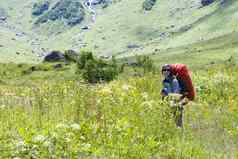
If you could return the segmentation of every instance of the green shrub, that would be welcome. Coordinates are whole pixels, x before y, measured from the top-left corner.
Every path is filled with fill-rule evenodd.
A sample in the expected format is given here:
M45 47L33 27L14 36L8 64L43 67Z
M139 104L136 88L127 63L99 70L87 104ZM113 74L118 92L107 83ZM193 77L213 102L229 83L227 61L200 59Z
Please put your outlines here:
M143 70L143 72L144 74L149 72L153 72L155 69L154 63L153 62L149 56L139 56L136 58L137 62L137 66L142 68Z
M97 69L97 65L94 60L90 59L85 63L84 69L82 71L83 78L89 82L90 83L96 83L99 79L99 73Z
M79 53L78 53L73 50L66 50L64 53L65 59L70 62L78 62L79 58L80 58Z
M156 0L145 0L143 3L143 9L146 10L151 10L155 4L156 2Z
M84 51L82 51L80 55L80 58L78 62L78 68L80 69L84 69L87 61L91 60L95 60L94 59L92 52Z
M118 67L114 58L110 61L109 62L104 60L95 58L92 53L93 52L84 51L82 52L81 53L80 58L78 62L78 67L79 71L77 72L81 72L84 79L90 83L96 83L102 81L107 81L107 82L112 80L117 76L119 72Z

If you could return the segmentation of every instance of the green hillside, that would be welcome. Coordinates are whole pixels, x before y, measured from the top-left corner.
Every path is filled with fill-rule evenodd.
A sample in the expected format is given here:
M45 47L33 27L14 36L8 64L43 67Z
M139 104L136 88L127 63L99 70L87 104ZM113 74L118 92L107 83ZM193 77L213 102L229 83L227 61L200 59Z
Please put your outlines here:
M141 5L136 1L130 1L128 2L121 2L108 9L108 13L99 17L93 30L87 34L86 38L91 48L95 48L95 45L99 47L94 50L110 55L114 53L119 55L118 57L134 56L136 54L158 54L158 56L167 52L171 49L183 46L189 48L203 42L205 45L207 40L213 39L236 32L237 28L237 16L236 11L238 4L236 1L226 1L222 4L218 1L214 2L212 5L201 8L199 1L179 1L177 5L173 5L174 1L159 1L151 11L147 12L141 10ZM134 6L132 10L128 9L128 6ZM116 13L120 12L121 15L113 14L113 10ZM131 45L137 46L134 48L127 47ZM109 18L111 22L107 22ZM216 47L220 47L218 43ZM229 40L228 38L223 40Z
M224 41L234 41L234 38L229 40L228 37L237 31L237 20L238 16L237 12L238 6L238 2L234 0L226 0L222 1L218 0L207 6L201 7L201 0L181 0L177 1L171 0L158 0L150 11L146 11L142 9L143 2L138 0L126 0L114 1L105 8L99 6L95 6L96 16L95 22L92 21L92 13L84 5L85 11L85 16L83 21L79 24L72 26L65 25L64 21L57 20L55 21L50 20L39 25L34 25L38 18L32 15L32 8L37 1L29 0L10 0L0 2L0 8L6 12L7 16L7 20L0 23L0 32L1 38L0 42L1 48L1 62L11 61L14 62L37 62L48 52L52 50L64 50L71 49L78 50L85 48L92 50L95 54L104 56L117 55L118 58L133 56L136 54L155 54L158 58L166 56L167 52L171 52L170 50L177 55L181 52L194 52L194 48L198 47L204 51L203 57L213 53L202 47L213 39L220 39L225 38ZM50 11L58 1L56 0L50 0ZM234 48L236 44L233 44L228 55L237 53ZM212 47L219 48L221 43L213 42ZM222 57L226 55L227 49L223 51L221 47ZM189 49L181 50L188 47ZM180 48L177 52L176 48ZM195 58L202 57L200 55ZM88 29L81 29L86 27Z

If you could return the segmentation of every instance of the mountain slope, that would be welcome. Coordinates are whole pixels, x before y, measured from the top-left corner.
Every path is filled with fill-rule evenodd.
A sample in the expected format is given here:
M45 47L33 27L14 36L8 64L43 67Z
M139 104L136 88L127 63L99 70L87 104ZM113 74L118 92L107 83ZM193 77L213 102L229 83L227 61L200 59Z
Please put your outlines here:
M2 45L0 53L2 55L1 62L8 60L8 61L19 62L19 61L32 62L39 60L49 51L54 50L62 50L71 49L78 50L85 48L93 50L95 54L104 56L117 55L118 58L133 56L136 54L148 54L165 55L168 49L175 48L182 46L189 46L193 44L223 36L237 31L238 9L238 2L234 0L217 0L213 3L207 6L202 7L201 0L161 0L156 2L154 7L149 11L142 10L142 1L136 0L128 0L113 1L107 8L102 8L98 6L94 6L96 13L96 20L92 22L92 12L85 7L85 18L80 24L73 27L65 25L62 21L49 21L46 23L38 26L34 24L37 18L31 15L33 6L36 0L10 0L0 2L0 7L6 11L8 16L7 20L3 22L0 21L1 37L0 45ZM50 0L51 8L58 0Z

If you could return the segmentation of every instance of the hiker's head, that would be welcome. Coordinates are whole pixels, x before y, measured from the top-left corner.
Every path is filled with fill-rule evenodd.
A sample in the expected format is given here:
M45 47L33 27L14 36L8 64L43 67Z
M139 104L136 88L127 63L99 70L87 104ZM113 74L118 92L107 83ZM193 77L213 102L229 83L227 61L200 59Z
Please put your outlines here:
M165 78L169 77L171 74L171 68L169 64L164 64L166 65L163 65L161 70L162 74Z

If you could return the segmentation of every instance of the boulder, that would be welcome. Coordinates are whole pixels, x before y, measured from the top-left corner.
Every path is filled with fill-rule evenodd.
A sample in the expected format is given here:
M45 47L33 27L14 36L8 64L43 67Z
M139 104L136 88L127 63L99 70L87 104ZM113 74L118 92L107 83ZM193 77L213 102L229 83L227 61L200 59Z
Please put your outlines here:
M142 6L144 10L148 11L152 9L156 2L156 0L146 0L144 1Z
M129 49L133 49L140 48L140 46L136 44L131 44L127 45L128 50Z
M106 5L108 5L109 1L110 0L85 0L85 4L88 6L93 5L103 4L103 6Z
M7 14L4 9L0 8L0 21L6 21L7 19Z
M65 59L65 58L64 54L59 51L52 51L51 53L47 54L44 58L44 62L55 62L64 61Z
M63 65L61 64L55 64L53 67L54 69L58 69L63 68Z
M5 16L0 16L0 21L6 21L7 17Z
M84 26L80 28L83 30L88 30L89 28L89 26Z
M204 7L205 6L209 5L215 1L213 0L202 0L201 3Z

